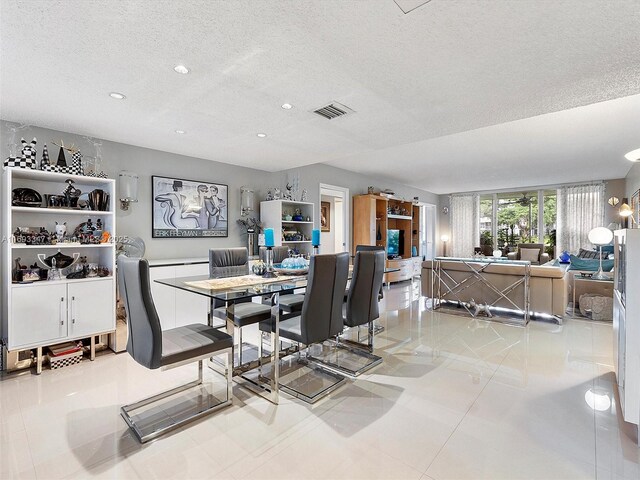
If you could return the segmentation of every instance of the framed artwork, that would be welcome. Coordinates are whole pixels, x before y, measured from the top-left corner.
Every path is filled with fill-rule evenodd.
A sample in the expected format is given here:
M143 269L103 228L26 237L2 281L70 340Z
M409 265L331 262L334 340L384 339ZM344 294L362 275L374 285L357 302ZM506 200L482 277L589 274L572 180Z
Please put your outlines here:
M632 195L631 199L630 206L633 212L633 217L635 221L635 226L633 221L630 221L629 228L640 228L640 188Z
M203 181L196 181L157 176L152 176L152 238L189 238L212 237L228 237L228 186L223 184Z
M321 202L320 214L321 232L330 232L330 202Z

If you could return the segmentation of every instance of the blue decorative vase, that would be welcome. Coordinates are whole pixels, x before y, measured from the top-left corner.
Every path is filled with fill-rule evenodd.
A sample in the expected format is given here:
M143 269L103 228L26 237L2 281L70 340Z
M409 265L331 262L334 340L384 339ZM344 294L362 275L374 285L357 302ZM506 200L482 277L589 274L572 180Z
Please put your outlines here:
M569 263L570 261L570 256L569 252L565 251L563 251L561 255L559 257L560 262L565 263Z

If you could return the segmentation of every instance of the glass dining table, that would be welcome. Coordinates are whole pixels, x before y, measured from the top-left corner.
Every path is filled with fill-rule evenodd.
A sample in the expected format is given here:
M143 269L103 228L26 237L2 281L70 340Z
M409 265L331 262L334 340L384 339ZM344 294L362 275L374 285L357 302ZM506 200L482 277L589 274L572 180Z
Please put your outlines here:
M246 275L246 269L239 270L232 267L222 273L154 280L158 283L209 298L208 324L213 327L214 317L213 312L215 303L224 304L227 312L226 330L229 335L234 335L233 311L235 304L252 300L259 297L269 300L273 325L270 337L270 355L264 356L260 347L257 360L242 365L234 366L233 375L243 380L245 385L258 394L275 404L279 401L280 358L296 351L292 348L281 350L279 342L279 326L282 314L280 310L280 295L292 293L296 290L306 288L308 282L306 274L298 275L282 275L275 278L266 278L256 275ZM270 364L270 374L264 377L261 373L266 364ZM260 375L247 375L247 373L258 368ZM392 273L400 269L387 268L384 273ZM349 280L352 275L352 266L349 270Z
M278 358L281 354L279 346L279 326L281 314L279 300L281 294L290 293L297 289L304 289L307 285L307 275L284 276L266 279L257 275L241 275L231 269L225 272L209 276L205 275L164 279L159 279L155 282L209 298L208 324L213 327L214 317L213 312L215 303L225 305L227 313L226 330L230 335L234 335L233 310L236 303L251 301L255 298L268 298L270 306L273 325L270 344L270 355L267 359L260 353L257 360L246 365L234 366L234 376L243 378L252 389L273 403L277 404L279 399L279 381L280 371ZM266 362L271 364L270 374L267 378L261 375L248 377L244 373L255 368L261 368Z

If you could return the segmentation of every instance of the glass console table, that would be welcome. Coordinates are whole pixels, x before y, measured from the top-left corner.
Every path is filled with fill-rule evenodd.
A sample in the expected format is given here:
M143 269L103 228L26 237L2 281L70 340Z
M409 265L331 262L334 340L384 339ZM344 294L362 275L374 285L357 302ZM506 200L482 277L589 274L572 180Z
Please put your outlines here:
M488 319L494 320L492 312L499 308L514 311L523 317L522 324L526 325L530 318L530 287L531 261L511 260L505 258L489 257L462 258L458 257L436 257L433 261L431 284L434 310L439 308L446 302L455 303L463 307L474 318L482 313L486 314ZM510 266L509 271L491 271L493 266L498 265Z

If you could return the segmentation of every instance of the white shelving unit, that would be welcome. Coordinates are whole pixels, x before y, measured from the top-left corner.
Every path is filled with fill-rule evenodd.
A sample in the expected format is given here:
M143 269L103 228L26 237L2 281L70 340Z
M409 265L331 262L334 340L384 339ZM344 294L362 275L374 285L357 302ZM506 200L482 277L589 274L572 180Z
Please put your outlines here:
M309 202L302 202L283 200L274 200L270 201L263 201L260 205L260 213L261 221L265 228L273 228L275 245L280 246L284 245L292 248L296 248L303 254L311 253L312 248L311 243L311 238L314 222L314 204ZM283 239L283 230L292 231L297 231L304 235L305 240L295 241L288 241ZM299 209L301 214L305 219L304 221L283 220L283 216L288 215L294 216L296 209ZM306 217L310 217L310 221L306 221Z
M91 360L95 355L95 337L115 330L115 243L88 245L76 243L64 243L56 245L30 245L14 243L13 234L18 227L44 227L49 231L55 231L55 223L67 222L67 232L73 232L77 225L90 218L93 222L102 221L104 230L110 233L113 240L116 235L115 215L116 197L115 180L109 179L72 175L15 168L3 168L2 180L1 214L2 236L2 266L1 271L2 307L1 340L7 351L37 350L37 373L41 372L44 347L63 342L91 338ZM21 264L32 265L37 262L37 253L52 255L59 250L70 256L77 252L86 257L88 262L107 267L112 274L107 277L93 277L82 279L43 280L30 283L12 283L12 271L16 259L20 256ZM65 181L72 177L75 187L86 193L99 188L108 193L111 199L108 211L97 211L56 208L12 206L12 190L19 187L35 189L44 198L44 194L60 194L66 187Z
M627 229L615 231L615 264L614 273L615 277L613 301L613 351L614 365L620 401L620 410L625 421L636 425L640 424L640 298L638 294L640 290L640 275L638 271L640 264L640 229Z

